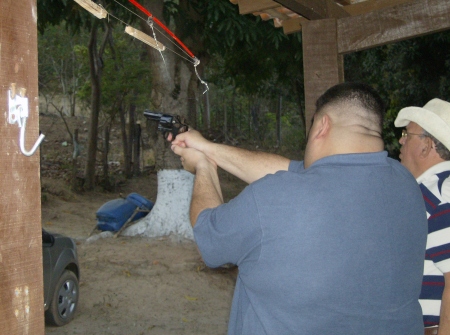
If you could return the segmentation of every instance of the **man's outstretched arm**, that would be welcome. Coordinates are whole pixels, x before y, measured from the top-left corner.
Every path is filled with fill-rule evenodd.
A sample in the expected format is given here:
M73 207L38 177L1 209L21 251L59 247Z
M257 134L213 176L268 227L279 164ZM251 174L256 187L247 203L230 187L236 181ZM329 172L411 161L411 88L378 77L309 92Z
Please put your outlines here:
M248 183L250 183L263 177L268 174L274 173L281 170L287 170L289 166L290 160L284 157L278 155L262 152L252 151L222 144L214 143L207 140L196 130L190 129L189 131L178 135L173 142L173 146L178 146L192 148L196 149L204 153L207 157L215 162L221 168Z
M191 148L185 148L178 146L173 146L174 153L180 156L184 168L195 175L194 185L190 209L190 218L192 227L194 227L201 211L208 208L215 208L223 203L223 198L217 171L217 167L215 163L198 150Z

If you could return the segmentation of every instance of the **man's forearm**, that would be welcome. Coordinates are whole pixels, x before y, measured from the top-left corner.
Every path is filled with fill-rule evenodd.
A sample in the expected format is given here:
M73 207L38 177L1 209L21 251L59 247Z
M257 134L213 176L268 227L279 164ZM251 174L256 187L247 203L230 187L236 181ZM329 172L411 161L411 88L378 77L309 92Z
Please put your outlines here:
M216 167L209 163L207 166L197 169L195 178L190 210L191 225L194 227L200 212L207 208L213 208L223 204L223 198L217 173Z
M210 158L215 161L218 166L242 180L248 183L250 183L263 177L268 174L274 173L281 170L287 170L289 166L290 160L284 157L277 155L263 152L251 151L244 149L221 144L212 143L205 148L204 153Z

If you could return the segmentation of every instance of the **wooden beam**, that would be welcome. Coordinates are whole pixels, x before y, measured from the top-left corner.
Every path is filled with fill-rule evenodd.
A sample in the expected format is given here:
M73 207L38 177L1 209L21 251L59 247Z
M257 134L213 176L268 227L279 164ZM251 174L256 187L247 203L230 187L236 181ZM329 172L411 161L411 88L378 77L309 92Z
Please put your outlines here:
M280 5L274 1L270 0L240 0L238 1L239 9L239 13L242 15L255 13L253 12L261 12L268 9L273 9L279 7L280 7Z
M368 0L366 1L360 2L352 5L344 6L343 9L348 12L352 16L354 16L368 13L380 10L388 7L392 7L414 1L412 0Z
M275 0L280 4L305 18L311 20L315 20L329 18L340 18L349 16L349 14L344 10L342 6L337 5L334 1L330 0Z
M344 6L346 5L350 5L352 4L351 1L347 0L336 0L336 3L338 3Z
M283 31L285 35L293 33L300 32L302 31L302 24L304 24L310 21L304 18L300 17L283 21Z
M305 95L305 115L306 127L309 128L311 124L311 120L315 111L315 103L318 97L333 85L343 82L344 78L343 67L343 56L338 54L337 44L337 27L335 19L326 19L324 20L316 20L305 23L302 27L303 60Z
M339 43L338 47L339 53L343 54L362 50L415 37L450 29L450 1L432 0L416 0L398 6L386 8L378 11L352 17L344 18L338 20L338 39Z
M265 13L269 15L273 18L277 18L281 20L288 20L289 18L289 16L278 11L274 9L266 9L268 10L264 10L264 14Z
M37 21L36 0L24 1L16 1L0 0L0 108L1 112L0 133L0 205L0 334L32 334L41 335L45 333L44 320L42 242L41 221L41 190L39 174L39 150L31 157L24 156L19 148L19 128L17 123L11 125L8 121L9 102L8 91L15 83L16 93L23 87L22 95L28 99L29 116L26 123L25 142L25 149L29 150L38 138L39 125L38 96Z

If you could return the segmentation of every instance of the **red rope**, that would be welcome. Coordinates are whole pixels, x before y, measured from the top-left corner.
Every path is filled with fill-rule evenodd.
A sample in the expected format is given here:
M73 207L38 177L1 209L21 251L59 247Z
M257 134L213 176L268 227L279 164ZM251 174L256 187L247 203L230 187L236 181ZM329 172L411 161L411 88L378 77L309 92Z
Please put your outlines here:
M156 23L172 37L183 49L190 57L195 58L196 58L192 52L188 49L186 45L184 45L182 41L171 31L160 21L155 17L145 8L141 5L135 0L128 0L150 18L151 17L155 23Z

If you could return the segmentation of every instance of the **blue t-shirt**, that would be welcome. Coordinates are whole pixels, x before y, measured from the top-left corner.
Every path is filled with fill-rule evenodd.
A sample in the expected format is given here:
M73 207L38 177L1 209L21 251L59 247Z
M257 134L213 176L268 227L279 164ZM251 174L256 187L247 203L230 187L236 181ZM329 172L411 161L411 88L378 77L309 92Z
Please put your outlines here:
M229 334L269 334L398 335L423 335L421 309L418 301L421 285L426 236L426 218L424 205L419 187L410 173L396 161L389 159L384 151L377 153L337 155L322 158L304 170L302 162L291 162L289 170L267 176L251 184L233 200L216 208L201 211L194 229L194 236L207 266L215 267L228 263L238 264L239 270L229 322Z

